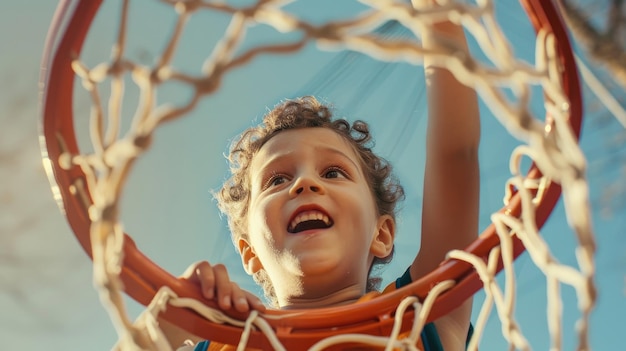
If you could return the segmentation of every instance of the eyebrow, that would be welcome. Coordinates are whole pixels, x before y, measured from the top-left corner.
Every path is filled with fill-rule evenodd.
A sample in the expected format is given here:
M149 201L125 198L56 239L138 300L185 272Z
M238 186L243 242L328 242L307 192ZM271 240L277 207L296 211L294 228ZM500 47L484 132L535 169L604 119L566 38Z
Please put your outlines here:
M329 152L333 154L337 155L349 161L355 168L359 172L363 172L360 166L351 158L343 152L337 149L330 147L324 146L316 147L315 150L317 152ZM258 169L263 173L268 166L284 158L289 157L290 152L281 153L275 154L266 162Z
M335 154L336 154L350 161L357 171L362 171L358 164L353 161L352 158L348 157L348 155L337 149L329 147L320 147L319 149Z

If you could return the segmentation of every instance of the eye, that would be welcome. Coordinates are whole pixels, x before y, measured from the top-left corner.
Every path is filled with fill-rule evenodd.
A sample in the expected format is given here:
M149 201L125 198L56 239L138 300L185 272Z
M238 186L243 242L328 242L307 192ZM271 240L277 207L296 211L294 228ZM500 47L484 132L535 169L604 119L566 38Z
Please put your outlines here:
M280 185L286 182L288 178L284 175L275 173L277 174L272 174L272 175L264 184L263 189L267 189L267 188Z
M343 168L336 166L332 166L325 170L325 171L322 176L325 178L333 179L334 178L348 178L347 173Z

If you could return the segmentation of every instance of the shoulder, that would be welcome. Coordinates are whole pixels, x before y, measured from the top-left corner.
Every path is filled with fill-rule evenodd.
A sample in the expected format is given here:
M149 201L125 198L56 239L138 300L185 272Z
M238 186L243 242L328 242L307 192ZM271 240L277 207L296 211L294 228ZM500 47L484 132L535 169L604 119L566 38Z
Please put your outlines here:
M464 350L471 335L473 329L470 322L472 303L473 300L469 299L456 309L444 316L425 326L421 336L427 350ZM395 282L386 287L382 294L404 287L413 281L409 269L402 275Z
M471 336L472 328L470 321L472 302L470 299L457 308L446 315L438 319L433 322L437 329L444 350L465 350L468 341Z

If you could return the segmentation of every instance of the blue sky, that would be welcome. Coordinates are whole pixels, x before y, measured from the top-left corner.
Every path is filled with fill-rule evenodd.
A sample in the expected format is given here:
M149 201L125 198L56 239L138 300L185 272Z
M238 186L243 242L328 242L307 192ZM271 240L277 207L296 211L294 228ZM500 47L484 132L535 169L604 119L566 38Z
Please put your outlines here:
M390 281L403 271L415 253L419 227L422 157L425 121L421 68L403 64L385 65L363 57L323 53L311 47L294 57L263 56L249 67L232 73L224 81L220 92L204 101L193 116L170 124L158 132L152 150L139 163L128 184L123 203L124 228L133 235L142 251L173 274L179 274L191 263L201 259L226 263L232 274L245 288L260 293L243 271L210 193L227 176L224 156L229 138L259 119L265 110L284 98L313 93L335 105L336 115L364 119L372 124L379 152L391 160L408 192L400 218L397 257L384 273L385 281ZM0 116L4 126L0 132L1 192L0 241L0 348L34 350L44 345L50 350L73 350L90 343L93 350L109 350L117 336L91 285L91 263L79 246L54 203L42 168L38 146L37 82L44 39L55 8L53 1L28 0L0 3L0 45L4 48L0 61ZM581 144L588 158L594 222L598 242L597 265L598 304L592 319L591 340L594 350L610 349L620 341L617 331L625 308L626 244L623 235L625 209L616 190L608 190L624 173L624 148L618 145L625 129L599 105L589 90L585 87L586 120ZM481 229L487 225L490 213L500 207L510 151L518 144L483 108L481 159ZM518 294L517 317L532 346L538 350L549 348L545 320L545 280L526 254L517 260ZM203 24L208 30L187 36L175 61L183 67L197 67L210 48L208 44L223 30L224 18L199 18L189 23L190 31ZM130 55L148 62L156 57L167 22L149 23L143 19L163 15L162 7L155 7L132 28ZM572 233L566 224L563 208L558 205L543 232L561 263L575 264ZM517 3L502 1L497 4L507 20L503 22L519 55L532 59L529 28L519 19ZM564 350L575 347L574 320L578 317L572 288L564 288ZM85 61L108 56L109 48L101 44L113 36L107 17L102 17L85 55ZM355 9L352 5L334 6L332 11L318 2L318 6L294 5L314 21L327 20L330 12L336 19ZM497 319L493 314L482 344L485 350L505 348ZM262 29L247 37L250 44L274 38L271 31ZM87 116L87 104L83 101L75 107L77 116ZM77 131L85 127L85 119L77 117ZM163 94L176 93L177 87L165 87ZM141 308L129 301L133 315ZM342 74L334 77L327 67ZM370 83L372 72L380 73ZM81 144L87 145L83 134Z

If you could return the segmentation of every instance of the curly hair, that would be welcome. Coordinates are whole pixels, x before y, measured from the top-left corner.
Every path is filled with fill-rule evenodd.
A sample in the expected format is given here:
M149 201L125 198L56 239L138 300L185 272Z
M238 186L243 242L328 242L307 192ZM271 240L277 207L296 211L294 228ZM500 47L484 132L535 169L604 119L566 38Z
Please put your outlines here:
M232 143L228 157L231 175L225 182L216 195L219 208L227 217L232 238L235 243L242 238L246 239L245 235L250 194L250 180L249 169L252 159L265 143L282 131L303 128L328 128L342 136L355 150L375 201L378 215L389 215L395 220L397 202L404 198L404 190L392 172L392 167L385 159L376 155L372 150L373 143L367 123L359 120L351 124L342 118L333 120L331 110L311 95L282 102L264 116L262 124L246 130ZM265 295L272 304L276 306L277 302L273 287L265 271L261 270L252 277L264 290ZM391 254L384 258L376 257L369 270L368 277L367 291L378 290L381 280L377 277L371 277L373 268L387 263L393 258L393 249Z

